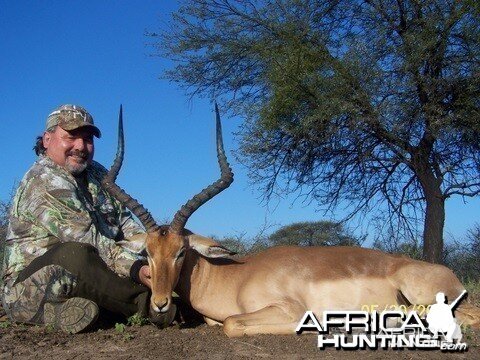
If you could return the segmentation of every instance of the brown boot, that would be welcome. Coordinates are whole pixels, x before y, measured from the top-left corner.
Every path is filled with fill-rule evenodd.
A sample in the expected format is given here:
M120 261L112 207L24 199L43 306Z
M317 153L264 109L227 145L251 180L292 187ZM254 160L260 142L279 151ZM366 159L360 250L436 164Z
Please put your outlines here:
M98 317L99 309L96 303L90 300L78 297L68 299L64 302L56 303L45 303L44 308L44 321L45 325L49 325L54 327L54 329L59 329L67 333L74 334L86 329L95 322Z

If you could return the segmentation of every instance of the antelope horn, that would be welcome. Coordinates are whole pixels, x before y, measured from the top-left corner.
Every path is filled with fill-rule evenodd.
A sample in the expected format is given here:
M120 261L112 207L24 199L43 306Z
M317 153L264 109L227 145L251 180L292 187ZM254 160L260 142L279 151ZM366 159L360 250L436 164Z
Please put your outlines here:
M216 121L216 137L217 157L221 172L221 177L217 180L192 198L184 205L181 208L175 215L173 220L169 228L170 232L179 234L183 230L188 219L198 208L225 189L228 188L233 181L233 173L227 161L223 144L222 131L220 117L217 103L215 103Z
M118 139L117 153L113 165L102 181L102 185L107 192L127 208L141 221L147 232L154 232L159 230L159 227L147 209L142 206L138 201L129 195L115 183L118 174L123 162L124 150L123 114L122 104L119 113Z

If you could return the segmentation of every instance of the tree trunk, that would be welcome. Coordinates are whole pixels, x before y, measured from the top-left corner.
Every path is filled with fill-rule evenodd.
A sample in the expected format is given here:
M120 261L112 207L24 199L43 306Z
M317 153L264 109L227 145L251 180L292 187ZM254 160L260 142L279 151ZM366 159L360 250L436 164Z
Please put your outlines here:
M443 233L445 218L445 200L439 187L435 181L422 185L426 200L426 212L424 225L423 242L423 256L425 260L434 263L442 263L443 241Z

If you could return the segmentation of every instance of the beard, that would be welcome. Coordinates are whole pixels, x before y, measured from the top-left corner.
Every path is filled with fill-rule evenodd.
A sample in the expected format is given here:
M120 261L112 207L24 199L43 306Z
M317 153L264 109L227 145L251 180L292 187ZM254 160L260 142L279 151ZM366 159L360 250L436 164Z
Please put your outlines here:
M67 158L67 160L65 164L65 168L68 172L74 176L77 176L84 172L90 162L89 159L89 154L85 152L79 151L72 151L67 154L69 156L75 156L77 159L77 161L72 161L71 159Z

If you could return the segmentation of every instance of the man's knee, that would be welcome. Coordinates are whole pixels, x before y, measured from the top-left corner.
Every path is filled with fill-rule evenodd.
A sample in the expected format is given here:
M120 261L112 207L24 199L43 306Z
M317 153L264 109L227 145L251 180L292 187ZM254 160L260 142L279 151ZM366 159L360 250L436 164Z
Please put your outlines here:
M55 247L48 251L55 252L59 256L82 256L94 254L98 254L98 251L93 245L84 243L76 242L66 242L55 245Z
M90 262L95 260L95 257L99 257L97 249L91 245L87 244L71 242L56 244L44 254L36 258L24 269L20 273L15 282L16 283L23 281L44 267L51 265L58 265L64 268L74 274L89 266Z
M65 243L60 243L55 245L44 254L33 260L20 274L17 281L22 281L43 267L51 265L58 265L75 274L90 266L91 262L98 262L99 255L97 249L91 245L82 243L72 242Z
M61 266L77 264L79 265L83 264L87 264L92 258L92 256L98 256L98 250L93 246L89 244L74 242L68 242L64 243L60 243L43 255L44 257L48 258L50 257L52 264L62 265Z

